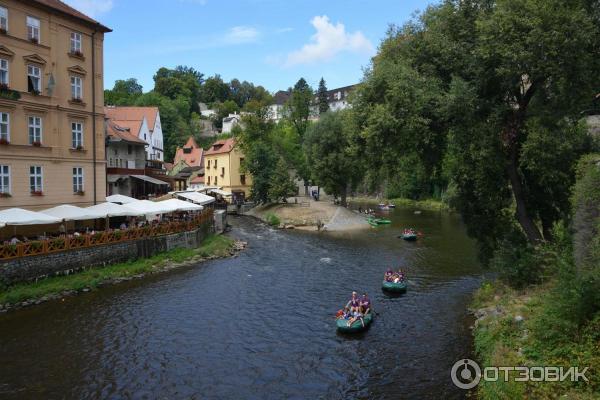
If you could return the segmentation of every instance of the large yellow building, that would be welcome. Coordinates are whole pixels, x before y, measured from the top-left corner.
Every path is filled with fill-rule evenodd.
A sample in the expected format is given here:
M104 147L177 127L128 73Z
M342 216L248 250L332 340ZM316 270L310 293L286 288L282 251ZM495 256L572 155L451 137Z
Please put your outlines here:
M103 67L103 35L111 30L58 0L0 0L0 209L15 207L42 209L60 204L91 205L105 200L106 192L104 122Z
M231 192L233 201L242 201L249 197L252 183L252 178L247 174L241 172L240 167L244 159L243 154L237 146L234 138L224 140L220 140L214 143L204 154L204 182L206 186L212 186L221 187L224 191Z

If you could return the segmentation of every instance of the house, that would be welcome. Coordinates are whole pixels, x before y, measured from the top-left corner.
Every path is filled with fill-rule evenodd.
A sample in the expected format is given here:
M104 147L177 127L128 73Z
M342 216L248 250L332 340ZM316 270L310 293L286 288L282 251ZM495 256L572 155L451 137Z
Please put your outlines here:
M231 133L232 130L234 126L239 124L241 120L241 115L237 113L233 113L235 114L229 114L228 117L223 118L222 123L222 133Z
M216 114L216 111L213 109L209 109L207 105L207 104L200 102L198 105L200 112L200 114L204 117L209 118Z
M59 0L1 0L0 5L0 115L0 209L15 207L43 209L66 203L81 206L88 206L103 201L106 195L106 169L104 140L103 45L104 36L110 29Z
M108 118L120 126L129 128L131 133L135 134L139 138L147 143L146 152L146 156L148 160L164 161L164 142L159 110L158 107L124 107L106 106L105 113Z
M204 151L196 142L194 138L190 136L185 145L181 148L177 147L174 162L174 166L171 172L171 175L186 179L186 184L189 189L192 185L192 181L195 180L196 186L201 182L195 178L199 177L204 178L204 167L203 159Z
M241 171L241 165L244 159L244 155L236 145L235 137L215 142L204 154L204 184L208 186L221 187L224 191L232 193L232 198L234 202L238 201L242 202L249 197L252 180L251 176Z
M285 114L285 106L289 99L291 95L291 91L278 91L273 97L273 103L269 107L269 118L274 121L278 121L284 118Z
M348 99L351 92L355 89L357 85L346 86L326 91L329 107L331 111L337 111L349 108L350 106ZM315 96L315 103L318 103L318 98Z
M129 127L118 126L114 121L107 119L106 123L107 185L107 195L121 194L139 199L155 198L168 192L171 187L170 183L152 176L147 170L146 151L147 143L131 132Z

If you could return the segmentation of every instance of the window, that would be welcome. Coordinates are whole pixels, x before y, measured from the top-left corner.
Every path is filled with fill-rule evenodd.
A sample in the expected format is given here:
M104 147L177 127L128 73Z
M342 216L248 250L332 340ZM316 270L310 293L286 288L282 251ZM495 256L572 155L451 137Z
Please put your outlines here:
M211 178L212 177L208 176L208 182L207 182L209 186L211 183Z
M0 59L0 85L4 85L8 86L9 84L9 74L8 61L4 59Z
M224 177L225 172L225 168L224 167L220 168L222 169L221 173L221 177Z
M218 182L218 178L219 177L215 176L214 183L215 185L219 184L216 182Z
M10 166L6 165L0 165L0 193L5 194L10 194Z
M219 160L215 159L214 162L214 167L216 170L217 166L217 161Z
M10 141L10 118L9 114L4 112L0 112L0 140L8 142Z
M128 153L129 154L131 155L133 151L132 145L127 145Z
M208 160L208 168L210 168L211 164L211 160Z
M246 183L246 179L245 175L240 175L240 181L242 185L245 185Z
M80 122L73 122L71 123L72 135L72 148L76 149L84 147L83 146L83 124Z
M73 170L73 192L76 193L82 192L84 191L83 180L83 168L79 167L74 167Z
M82 98L82 80L81 78L76 76L72 76L71 79L71 89L72 99L77 100L81 100Z
M35 116L31 116L28 118L29 122L28 124L29 128L29 144L40 144L42 140L42 121L40 117Z
M82 37L81 33L73 32L72 32L70 36L70 49L71 53L81 55L82 53Z
M39 193L43 191L43 187L42 182L43 181L42 174L42 167L40 166L30 166L30 191L33 193Z
M0 30L3 30L4 32L8 31L8 11L6 8L2 7L0 7Z
M41 79L41 70L39 67L32 65L27 65L28 81L28 92L34 92L41 93L42 82Z
M39 43L40 39L40 20L36 18L27 16L27 25L28 39L31 41Z
M111 158L109 158L109 166L112 167L113 165L113 159Z

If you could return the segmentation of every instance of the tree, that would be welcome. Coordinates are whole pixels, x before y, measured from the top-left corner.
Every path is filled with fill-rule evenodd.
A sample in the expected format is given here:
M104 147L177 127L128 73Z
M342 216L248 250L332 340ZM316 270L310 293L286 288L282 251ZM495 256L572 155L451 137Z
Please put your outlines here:
M116 80L112 90L105 90L105 104L110 105L126 105L130 104L143 93L143 88L134 77L126 80Z
M228 84L223 81L219 74L213 76L206 79L202 85L200 89L199 97L201 102L208 104L217 103L221 103L229 99L230 95L230 89Z
M358 183L362 173L362 164L360 160L360 149L356 144L355 137L357 130L352 114L347 111L325 113L319 121L309 127L307 132L305 144L312 175L317 183L329 193L335 196L340 196L342 206L346 206L347 193Z
M180 96L188 98L190 103L189 115L192 111L199 112L200 91L203 80L203 74L193 68L184 66L179 66L174 69L160 68L154 76L155 85L154 90L158 93L173 100Z
M317 92L317 98L319 114L322 114L328 111L329 111L329 105L327 93L327 89L325 79L321 78Z
M215 104L214 106L216 113L213 118L214 118L214 126L218 128L222 128L222 122L224 118L231 114L239 112L239 106L232 100L227 100L224 102Z
M300 78L293 88L287 104L289 119L292 123L300 136L303 137L307 129L309 117L311 116L311 106L313 98L313 91L304 78Z
M272 175L270 179L268 196L270 200L278 202L287 202L286 198L293 196L297 193L297 187L290 176L288 166L282 157L280 157L276 164Z

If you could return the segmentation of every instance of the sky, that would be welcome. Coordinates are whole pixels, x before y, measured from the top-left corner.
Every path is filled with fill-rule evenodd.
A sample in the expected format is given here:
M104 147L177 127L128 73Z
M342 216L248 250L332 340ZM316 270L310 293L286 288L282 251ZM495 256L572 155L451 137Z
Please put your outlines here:
M433 0L101 0L62 0L111 28L113 32L106 34L104 49L105 87L111 89L116 79L136 78L147 92L153 88L153 75L161 67L173 68L179 65L190 66L208 76L219 74L226 82L234 78L263 86L271 92L288 89L302 76L315 88L322 76L330 89L358 83L391 23L399 25L409 20L416 11L423 11Z

